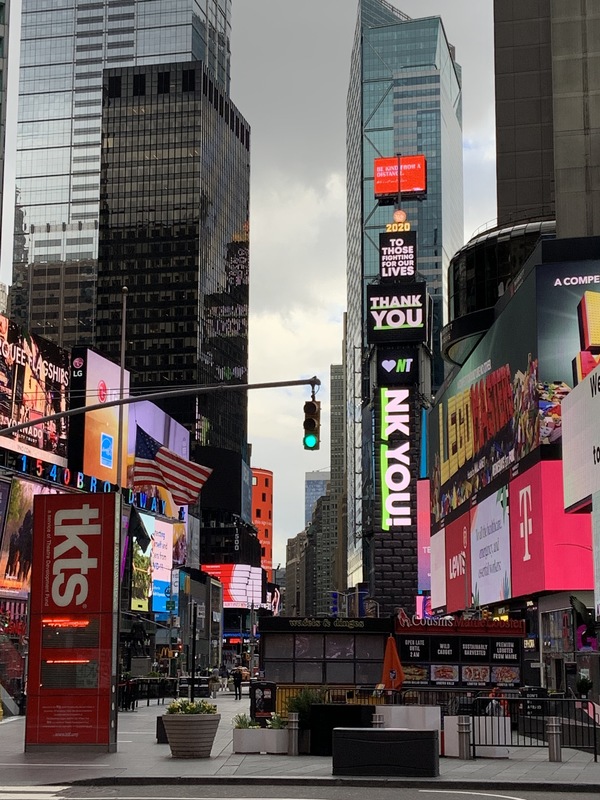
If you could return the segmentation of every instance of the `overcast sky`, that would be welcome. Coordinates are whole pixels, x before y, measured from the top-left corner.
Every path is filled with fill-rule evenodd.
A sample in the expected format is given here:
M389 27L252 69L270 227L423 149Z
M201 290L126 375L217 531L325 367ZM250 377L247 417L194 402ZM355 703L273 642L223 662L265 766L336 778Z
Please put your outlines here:
M346 307L345 176L346 99L350 58L357 13L357 0L233 0L231 98L251 125L250 382L295 380L316 375L322 380L322 447L317 453L302 450L302 404L309 395L309 387L249 392L249 436L253 446L252 465L274 471L274 566L285 563L285 542L304 528L304 476L307 471L329 469L329 368L342 359L342 316ZM492 0L391 0L392 4L413 18L440 15L463 71L465 238L496 217L495 173Z

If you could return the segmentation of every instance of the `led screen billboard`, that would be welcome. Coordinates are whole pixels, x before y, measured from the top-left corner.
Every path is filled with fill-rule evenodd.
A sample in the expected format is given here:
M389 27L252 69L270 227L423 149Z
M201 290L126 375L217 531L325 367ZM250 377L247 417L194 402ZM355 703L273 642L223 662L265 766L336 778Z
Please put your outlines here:
M446 607L446 565L445 542L445 531L443 528L431 536L430 545L431 571L431 607L434 609L441 609Z
M423 281L414 283L367 285L367 343L389 343L398 344L406 342L418 343L427 341L427 298L426 285Z
M379 252L380 278L382 282L395 282L404 278L414 279L417 267L417 240L415 231L407 231L402 233L388 232L380 232L379 237Z
M511 585L510 538L508 489L506 485L471 508L471 556L471 581L473 604L476 607L510 599L512 595Z
M263 600L263 570L259 567L253 567L243 564L202 564L201 569L219 580L223 587L223 608L257 608L264 605Z
M33 505L34 497L39 494L56 494L57 490L45 485L18 478L13 478L8 506L5 512L5 523L0 554L0 593L26 599L30 588L33 547ZM2 481L2 492L7 490Z
M600 367L596 367L590 374L565 397L562 404L563 442L562 452L563 458L563 477L565 508L575 508L589 503L592 496L600 490Z
M173 524L159 519L154 519L154 528L152 536L152 612L167 612L166 604L171 598L171 572L173 564ZM144 518L148 515L140 515Z
M562 466L560 461L542 461L512 479L509 483L512 590L512 597L525 596L540 592L551 592L581 590L591 590L593 586L593 563L589 555L592 549L591 519L589 514L565 514L562 486Z
M117 477L119 407L111 406L75 416L72 421L71 438L69 442L69 459L73 468L113 484L126 485L126 461L130 405L122 408L123 419L122 446L122 471L119 481ZM120 397L120 366L85 346L73 349L72 363L71 407L76 408L108 403ZM129 397L130 372L124 370L124 397Z
M417 482L417 536L418 558L418 592L430 591L431 585L431 566L430 547L431 531L430 508L430 484L428 479L424 479Z
M375 351L377 386L415 385L418 381L419 371L419 355L417 349L413 346L379 346Z
M5 428L68 410L68 400L70 373L69 352L47 340L25 331L4 316L0 315L0 427ZM37 459L42 459L60 466L67 466L68 418L30 426L9 436L0 437L0 447Z
M398 196L398 164L400 160L401 188L401 194L405 196L418 194L423 195L427 190L427 167L425 155L411 155L407 156L379 158L374 160L374 194L376 199Z
M470 607L472 602L471 583L470 525L470 512L468 511L457 519L445 526L445 575L446 611L450 613Z

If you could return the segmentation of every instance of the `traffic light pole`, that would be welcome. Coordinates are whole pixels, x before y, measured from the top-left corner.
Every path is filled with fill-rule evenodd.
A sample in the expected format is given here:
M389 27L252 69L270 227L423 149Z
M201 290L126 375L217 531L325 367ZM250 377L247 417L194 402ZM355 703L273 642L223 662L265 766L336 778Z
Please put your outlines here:
M315 386L321 386L321 381L314 375L312 378L289 381L270 382L251 384L218 384L197 386L136 395L125 398L121 398L57 413L14 425L0 430L0 436L7 436L13 433L30 427L57 420L110 407L118 407L142 401L151 401L213 393L233 391L245 391L305 385L310 385L314 394Z

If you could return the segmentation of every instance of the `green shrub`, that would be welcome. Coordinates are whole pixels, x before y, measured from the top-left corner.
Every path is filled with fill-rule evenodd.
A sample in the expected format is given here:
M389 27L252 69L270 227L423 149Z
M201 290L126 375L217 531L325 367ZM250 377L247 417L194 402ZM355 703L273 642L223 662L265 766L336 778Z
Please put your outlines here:
M253 729L260 728L260 725L253 720L248 714L244 713L239 713L233 717L232 722L233 726L237 729Z
M310 719L310 709L313 704L317 704L325 702L327 691L326 687L318 687L314 688L304 687L294 696L287 700L286 708L288 713L298 713L299 717L299 728L308 728Z

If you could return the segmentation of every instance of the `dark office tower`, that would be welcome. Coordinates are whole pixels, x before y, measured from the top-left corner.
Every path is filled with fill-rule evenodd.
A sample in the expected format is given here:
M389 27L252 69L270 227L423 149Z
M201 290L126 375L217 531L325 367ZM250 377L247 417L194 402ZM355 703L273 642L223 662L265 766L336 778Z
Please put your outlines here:
M17 207L16 211L13 280L10 299L11 315L21 324L63 344L92 341L95 329L95 279L98 249L99 191L103 69L136 65L196 61L203 62L222 93L229 94L230 57L229 46L231 0L51 0L22 0L20 82L16 177Z
M494 0L495 63L496 75L497 176L498 226L539 219L556 219L557 237L587 236L600 234L600 187L596 176L600 167L600 152L597 146L599 134L600 96L598 90L599 59L596 48L598 21L597 4L578 0L567 3L556 0Z
M185 385L247 382L249 153L250 135L249 126L211 75L198 61L106 70L104 80L100 206L100 237L97 302L97 348L119 360L121 333L121 286L127 286L126 363L137 388L160 389ZM188 428L192 436L192 456L196 446L220 447L245 455L247 425L245 392L233 392L175 399L162 404L165 410Z
M362 582L366 544L365 531L373 522L373 488L365 474L375 460L372 421L373 396L363 313L367 285L379 281L379 235L392 220L393 206L379 206L374 195L374 158L422 154L427 159L428 187L425 200L403 198L402 207L418 237L418 270L434 300L434 387L442 382L444 369L439 346L439 332L445 321L446 276L449 259L463 242L462 141L461 73L439 17L412 20L384 0L360 0L351 67L347 109L347 226L348 242L346 364L347 406L349 410L346 445L348 482L348 571L350 588Z
M7 79L8 72L9 16L10 6L8 2L0 2L0 221L2 220L4 203L4 173L5 151L6 115Z

